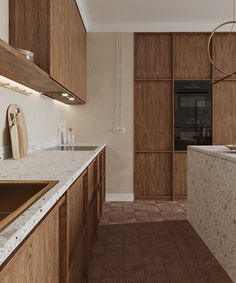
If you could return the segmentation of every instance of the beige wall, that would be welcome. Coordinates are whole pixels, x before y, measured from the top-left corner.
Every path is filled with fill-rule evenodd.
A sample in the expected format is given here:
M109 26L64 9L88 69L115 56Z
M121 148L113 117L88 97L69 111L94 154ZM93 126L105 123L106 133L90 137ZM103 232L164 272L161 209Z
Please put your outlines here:
M88 101L87 105L74 107L70 109L69 120L75 131L77 139L82 142L101 143L108 143L107 166L107 193L133 194L133 34L129 33L122 34L110 33L89 33L87 39L87 54L88 58L87 69L87 93ZM123 94L123 120L120 109L116 115L116 109L117 103L116 94L120 98ZM125 134L114 133L114 129L117 125L117 118L125 129ZM118 104L122 103L118 98Z
M29 138L30 142L39 142L57 138L58 136L58 127L60 122L65 123L67 114L68 106L39 95L33 95L32 97L28 97L18 93L11 91L5 89L0 87L0 147L10 144L9 135L7 130L6 119L6 114L7 108L9 104L14 103L19 104L23 109L25 113L28 130ZM0 38L7 42L9 41L8 30L8 0L0 0Z

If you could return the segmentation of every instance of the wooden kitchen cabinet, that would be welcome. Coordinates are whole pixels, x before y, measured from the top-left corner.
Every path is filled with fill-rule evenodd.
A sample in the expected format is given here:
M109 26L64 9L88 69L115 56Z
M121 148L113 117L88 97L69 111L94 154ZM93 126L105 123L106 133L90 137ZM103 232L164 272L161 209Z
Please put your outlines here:
M0 282L3 283L43 283L41 282L54 283L59 282L60 260L59 262L60 254L59 250L60 242L60 235L59 231L60 225L60 208L64 200L64 197L50 212L42 221L33 232L25 241L1 271L0 274Z
M105 195L105 148L101 154L97 157L71 186L65 194L31 233L29 237L20 246L0 270L0 283L7 283L83 283L87 282L88 268L88 255L91 250L93 242L96 238L98 223L98 217L101 213L103 199L101 197L103 192ZM99 212L96 204L99 203Z
M67 206L68 228L68 252L69 262L68 273L69 271L68 279L68 283L85 282L81 280L86 280L87 276L88 252L88 227L87 223L88 209L88 174L87 169L76 181L71 187L68 191L67 196Z
M13 47L30 50L34 53L34 62L45 71L48 73L51 78L74 94L80 103L86 102L86 31L75 0L9 0L10 22L10 43Z
M95 237L96 239L97 233L97 223L98 225L97 216L97 204L96 185L95 187L96 181L96 176L95 172L96 168L96 161L97 163L96 159L88 168L88 238L89 252L91 252L92 247Z

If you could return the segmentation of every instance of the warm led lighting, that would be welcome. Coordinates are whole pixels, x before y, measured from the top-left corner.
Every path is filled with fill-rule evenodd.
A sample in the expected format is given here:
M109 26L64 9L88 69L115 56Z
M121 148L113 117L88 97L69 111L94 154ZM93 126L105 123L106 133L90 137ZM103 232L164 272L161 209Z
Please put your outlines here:
M68 97L69 95L66 93L65 93L60 94L64 97Z
M71 97L67 98L71 101L75 101L75 98Z
M32 89L18 83L7 78L3 76L0 76L0 86L6 88L20 93L26 95L38 94L40 93Z

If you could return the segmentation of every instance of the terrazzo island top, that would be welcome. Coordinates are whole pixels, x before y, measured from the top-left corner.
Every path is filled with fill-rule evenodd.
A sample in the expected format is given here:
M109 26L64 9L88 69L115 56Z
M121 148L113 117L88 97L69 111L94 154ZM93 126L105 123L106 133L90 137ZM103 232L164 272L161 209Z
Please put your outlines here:
M193 150L197 151L214 156L222 159L227 160L231 162L235 162L236 164L236 151L233 151L229 149L225 146L190 146L189 145L188 150Z
M96 150L92 151L37 151L28 155L22 159L16 160L9 159L0 162L0 180L55 180L59 181L56 185L31 206L26 210L0 233L0 266L19 245L47 213L82 173L94 159L104 148L107 145L100 145Z

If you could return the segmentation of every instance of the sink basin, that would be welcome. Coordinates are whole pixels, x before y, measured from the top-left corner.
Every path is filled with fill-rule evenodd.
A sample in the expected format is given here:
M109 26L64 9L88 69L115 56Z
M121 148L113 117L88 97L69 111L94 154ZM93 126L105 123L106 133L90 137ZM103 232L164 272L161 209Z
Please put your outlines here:
M97 146L70 146L66 145L64 146L58 146L51 148L50 148L46 150L53 151L93 151L97 149L99 147Z
M0 231L8 225L17 217L21 214L35 202L55 185L58 181L0 181Z

